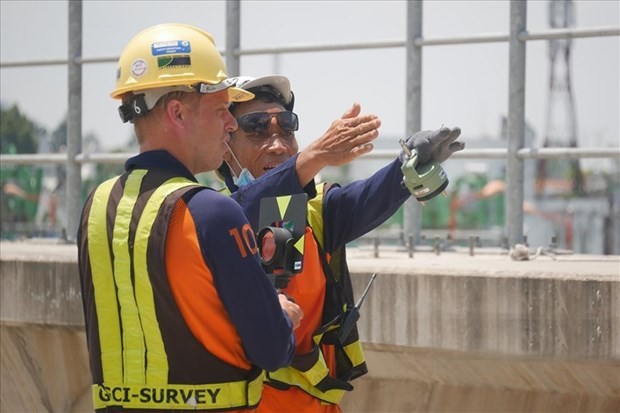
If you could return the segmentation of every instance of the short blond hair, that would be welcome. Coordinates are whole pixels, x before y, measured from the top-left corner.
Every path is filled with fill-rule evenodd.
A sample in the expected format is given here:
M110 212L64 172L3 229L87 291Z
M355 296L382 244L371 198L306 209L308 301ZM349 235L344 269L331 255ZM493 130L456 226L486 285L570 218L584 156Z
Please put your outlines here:
M139 117L134 120L134 129L138 144L141 144L145 138L143 130L144 129L143 125L150 123L155 117L159 116L170 101L177 100L193 109L194 107L193 103L196 103L200 97L200 94L196 92L173 91L162 96L150 110L145 114ZM134 96L132 92L123 95L123 103L130 102Z

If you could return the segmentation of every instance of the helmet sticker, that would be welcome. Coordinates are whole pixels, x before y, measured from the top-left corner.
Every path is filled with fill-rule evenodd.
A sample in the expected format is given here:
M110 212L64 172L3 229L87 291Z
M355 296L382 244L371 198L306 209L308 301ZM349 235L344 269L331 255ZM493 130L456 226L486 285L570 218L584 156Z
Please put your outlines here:
M162 56L158 57L158 66L160 69L164 69L178 67L187 67L191 66L191 57L188 55L181 55L179 56Z
M133 77L139 77L145 74L147 70L147 64L145 60L143 59L137 59L135 60L134 60L131 66L131 72Z
M173 41L168 41L155 43L151 44L151 50L153 56L162 56L160 55L191 53L191 46L189 41L185 40L177 40Z

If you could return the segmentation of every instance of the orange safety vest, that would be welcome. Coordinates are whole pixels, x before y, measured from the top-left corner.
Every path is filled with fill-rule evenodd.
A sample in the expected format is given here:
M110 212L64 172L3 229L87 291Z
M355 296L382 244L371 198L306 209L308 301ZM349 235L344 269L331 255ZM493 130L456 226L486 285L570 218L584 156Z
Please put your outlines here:
M368 372L357 329L355 326L343 344L338 340L337 335L345 311L353 305L353 296L350 276L346 265L345 248L341 248L330 256L323 251L323 218L322 213L325 188L330 189L328 184L317 185L317 196L308 202L308 223L304 251L304 266L302 272L291 278L287 287L283 291L294 299L304 312L304 317L299 328L295 332L297 342L296 353L291 366L267 373L267 384L282 390L295 386L325 403L338 404L346 392L353 389L350 381Z

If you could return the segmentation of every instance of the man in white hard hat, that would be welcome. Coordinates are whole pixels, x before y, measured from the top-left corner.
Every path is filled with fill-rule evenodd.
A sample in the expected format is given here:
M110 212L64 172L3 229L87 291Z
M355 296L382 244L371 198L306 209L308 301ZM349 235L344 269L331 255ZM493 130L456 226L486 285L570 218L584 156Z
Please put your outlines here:
M402 168L404 153L401 156L368 178L345 186L323 183L315 185L312 180L305 188L310 197L303 258L303 270L290 279L283 291L300 305L304 313L300 326L296 331L296 353L291 366L268 372L259 412L339 412L342 397L353 388L350 382L368 372L355 323L348 319L354 303L351 282L346 262L345 244L374 229L391 216L412 194L402 185L403 177ZM243 193L244 207L252 224L257 229L256 205L260 199L261 178L295 157L299 163L307 149L298 154L298 146L295 134L299 126L299 116L293 112L295 100L288 79L283 76L266 76L258 78L242 77L237 82L237 86L256 95L250 100L232 104L230 110L237 120L239 128L232 133L224 163L218 170L232 194ZM419 132L408 139L406 143L410 150L414 148L423 163L431 161L443 162L455 152L464 148L463 143L456 141L460 133L460 128L442 128L436 131ZM355 103L340 121L358 117L361 109ZM248 195L248 187L255 193L254 199ZM316 145L320 138L309 146Z

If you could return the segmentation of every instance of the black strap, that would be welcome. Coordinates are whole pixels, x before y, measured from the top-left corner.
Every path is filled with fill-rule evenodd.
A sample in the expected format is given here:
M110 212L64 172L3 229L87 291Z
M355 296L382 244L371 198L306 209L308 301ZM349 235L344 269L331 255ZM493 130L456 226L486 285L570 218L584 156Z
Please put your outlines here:
M144 94L138 94L133 96L129 102L124 103L118 107L119 114L123 123L132 122L138 117L143 116L149 111L148 107L145 100Z
M321 245L316 237L316 234L312 231L314 237L318 248L322 266L325 275L328 283L333 284L336 288L341 301L349 307L354 304L348 300L342 288L340 281L334 276L331 265L327 261L326 254Z

